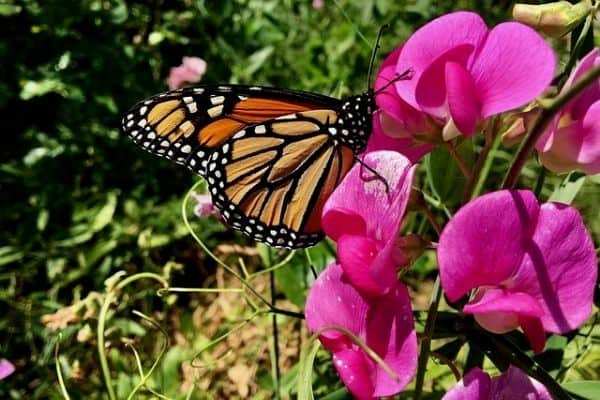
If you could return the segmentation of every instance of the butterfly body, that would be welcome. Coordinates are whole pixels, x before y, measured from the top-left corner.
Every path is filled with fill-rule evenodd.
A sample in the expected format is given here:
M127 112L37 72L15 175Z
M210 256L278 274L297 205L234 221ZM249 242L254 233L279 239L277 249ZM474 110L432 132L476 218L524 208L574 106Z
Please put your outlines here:
M255 239L274 246L294 248L310 246L322 238L320 219L323 204L351 167L355 156L364 150L371 131L371 119L375 104L372 92L342 100L311 93L256 86L231 85L227 86L202 86L186 88L160 94L137 104L122 118L123 129L139 146L152 153L183 165L207 179L213 202L229 225Z

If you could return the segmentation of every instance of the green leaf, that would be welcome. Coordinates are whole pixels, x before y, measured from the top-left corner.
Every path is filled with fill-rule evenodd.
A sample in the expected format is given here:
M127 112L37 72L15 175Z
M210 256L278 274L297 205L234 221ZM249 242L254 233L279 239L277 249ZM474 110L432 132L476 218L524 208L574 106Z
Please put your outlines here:
M316 355L320 347L320 342L316 339L308 342L302 349L299 363L300 365L300 369L298 383L298 400L314 400L314 396L312 388L312 378L313 366Z
M331 393L321 398L321 400L350 400L353 398L349 392L345 387L338 389Z
M41 209L39 213L37 219L36 224L38 231L42 231L46 228L49 218L49 213L47 209Z
M146 229L139 234L137 242L139 247L143 249L147 249L165 246L167 244L171 242L171 236L164 234L160 234L152 233L151 229Z
M0 247L0 266L2 266L19 260L24 257L24 253L16 248L11 246Z
M39 81L26 81L23 85L20 95L21 100L29 100L33 98L45 95L49 93L55 93L59 94L64 97L68 96L66 85L62 81L55 79L50 78Z
M293 260L275 271L275 276L277 283L277 288L285 294L286 298L292 302L301 309L303 308L306 298L306 291L307 287L306 280L306 275L307 269L302 261L302 255L300 254L295 256ZM297 262L299 258L301 261Z
M569 205L572 203L575 198L582 187L586 179L586 175L579 172L573 172L568 174L562 182L556 188L548 200L549 201L557 202Z
M568 391L589 400L595 400L600 399L600 381L574 381L562 384L563 387Z
M91 228L93 232L97 232L101 230L112 221L113 216L116 208L117 202L117 195L113 192L109 192L107 196L107 200L105 204L96 215L92 223Z
M18 5L10 4L0 4L0 15L3 16L9 16L17 14L21 11L22 7Z
M466 179L461 172L456 162L446 147L442 146L437 146L425 159L426 174L434 193L445 206L453 206L459 204L466 183ZM474 157L473 144L471 140L465 140L457 149L461 158L467 167L471 167L474 162Z
M262 67L262 66L272 54L275 48L272 46L267 46L257 51L250 56L247 61L247 65L243 71L244 76L250 78L256 71Z

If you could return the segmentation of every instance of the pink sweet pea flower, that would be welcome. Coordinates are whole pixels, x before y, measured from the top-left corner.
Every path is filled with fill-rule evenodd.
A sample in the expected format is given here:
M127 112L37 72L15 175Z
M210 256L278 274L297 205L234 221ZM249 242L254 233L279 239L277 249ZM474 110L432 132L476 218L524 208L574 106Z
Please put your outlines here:
M194 200L196 204L194 208L194 214L200 218L204 218L212 215L217 214L217 210L214 206L212 202L210 194L201 194L193 192L191 195Z
M313 0L312 3L312 7L317 10L321 10L324 6L324 0Z
M200 81L206 71L207 65L205 61L198 57L182 57L182 65L171 68L167 83L171 90L184 86L187 83L194 83Z
M0 359L0 380L4 379L10 375L15 371L15 366L9 361L5 359Z
M600 80L597 80L563 108L550 124L536 145L542 163L549 169L555 172L565 172L578 169L588 174L600 173ZM567 90L583 75L594 67L600 66L600 48L595 48L581 60L572 73L562 90Z
M441 400L482 400L505 399L549 400L553 400L546 388L539 382L531 378L518 368L512 366L501 375L492 378L485 372L478 368L471 369L450 391L448 391Z
M400 228L400 223L406 208L416 167L405 156L393 151L378 151L369 153L364 157L363 162L378 173L380 177L376 176L363 165L356 163L325 204L322 216L322 225L326 234L338 243L338 258L344 272L345 278L363 294L379 295L384 293L397 282L396 268L406 263L407 257L401 252L397 242ZM382 177L387 182L388 188L382 181Z
M412 70L412 79L398 80L394 86L400 98L413 108L426 114L444 128L444 138L449 139L459 133L469 137L473 135L479 122L487 117L523 106L531 101L548 87L555 73L556 60L551 47L532 29L520 23L508 22L500 24L490 30L480 16L471 12L454 12L435 19L415 32L406 42L399 53L395 73L401 74Z
M333 363L340 377L351 393L359 399L371 399L383 396L391 396L401 391L411 380L415 372L417 363L417 343L411 311L409 294L405 286L397 280L385 295L376 297L363 296L351 285L343 279L341 266L334 263L324 270L309 291L305 308L306 323L310 332L320 332L319 338L324 346L333 353ZM365 351L339 330L325 328L338 326L345 328L365 342L368 347L374 351L397 376L392 377L377 363L369 357Z
M456 301L471 290L476 289L463 311L473 315L482 327L494 333L503 333L521 327L528 338L534 351L542 352L545 342L545 332L564 333L577 328L588 318L592 310L593 295L597 272L597 260L592 240L584 225L580 215L576 209L559 203L546 203L540 206L533 193L526 190L503 190L484 195L467 204L457 212L444 229L440 237L437 255L442 287L451 301Z
M439 135L440 127L426 114L412 107L399 97L393 84L389 84L397 77L396 70L396 64L402 48L397 48L384 60L376 77L374 88L376 95L375 99L380 111L374 114L373 123L373 130L366 152L382 149L395 150L407 156L411 161L416 162L434 148L431 144L424 144Z

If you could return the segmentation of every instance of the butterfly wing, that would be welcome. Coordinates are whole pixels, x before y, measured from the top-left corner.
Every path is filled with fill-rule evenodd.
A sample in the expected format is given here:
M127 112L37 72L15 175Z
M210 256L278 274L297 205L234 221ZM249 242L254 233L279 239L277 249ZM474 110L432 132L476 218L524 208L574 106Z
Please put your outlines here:
M211 153L217 149L234 134L244 128L275 118L292 113L321 108L338 108L340 100L306 92L285 90L274 88L254 86L233 85L231 86L199 86L180 89L159 94L135 105L125 116L122 121L122 129L133 141L147 151L186 166L203 177Z
M213 202L222 212L223 217L235 229L241 231L256 240L266 242L273 246L294 248L311 246L322 238L321 213L325 202L353 164L354 156L352 149L339 144L328 130L336 122L337 112L329 109L320 109L290 114L242 129L223 143L220 149L211 155L206 173Z
M341 100L306 92L254 86L235 86L197 86L163 93L135 105L122 119L123 131L145 150L183 165L207 179L213 200L230 226L256 239L276 246L293 248L310 246L322 238L320 219L324 203L351 167L354 155L351 148L340 144L330 133L338 117L342 104Z

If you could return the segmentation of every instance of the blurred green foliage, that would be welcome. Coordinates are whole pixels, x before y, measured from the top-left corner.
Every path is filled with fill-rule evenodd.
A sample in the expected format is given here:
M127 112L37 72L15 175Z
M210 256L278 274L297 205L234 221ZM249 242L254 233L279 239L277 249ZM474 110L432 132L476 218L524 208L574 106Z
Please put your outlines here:
M59 360L67 378L76 370L85 378L66 381L73 398L104 398L96 350L86 339L96 328L95 316L70 320L58 330L50 329L51 321L42 318L77 303L82 310L98 308L97 300L89 294L104 291L104 281L120 269L132 273L148 271L170 276L173 285L199 286L214 273L215 265L197 250L180 219L181 197L196 179L184 170L140 151L118 132L120 118L130 105L166 88L165 81L170 67L180 64L182 56L201 56L209 65L203 83L224 82L266 84L343 96L365 89L371 42L382 23L391 22L392 28L383 38L379 59L405 39L418 26L436 16L457 9L473 9L481 13L491 25L509 17L510 1L456 1L406 0L326 1L323 10L313 9L310 1L274 0L183 0L175 1L153 0L11 0L0 3L0 107L3 125L0 158L0 356L16 363L17 373L0 383L0 398L59 398L53 353L60 329L63 335ZM154 285L137 284L136 291L116 306L123 312L112 315L110 338L136 336L139 353L157 354L160 340L148 327L122 310L129 306L147 313L172 313L175 300L178 309L176 317L186 338L200 346L209 341L189 323L195 302L188 295L169 302L156 301ZM296 256L289 267L276 272L284 296L301 308L312 274L302 254ZM169 396L180 397L180 363L194 356L188 347L171 346L160 369L160 385ZM107 354L116 371L118 398L125 397L138 379L130 357L113 348ZM211 249L222 242L247 240L224 229L216 220L194 221L194 228ZM325 394L333 376L327 356L320 358L315 394ZM316 249L310 264L317 269L323 268L331 252ZM261 379L268 397L270 380ZM263 370L258 376L270 376Z

